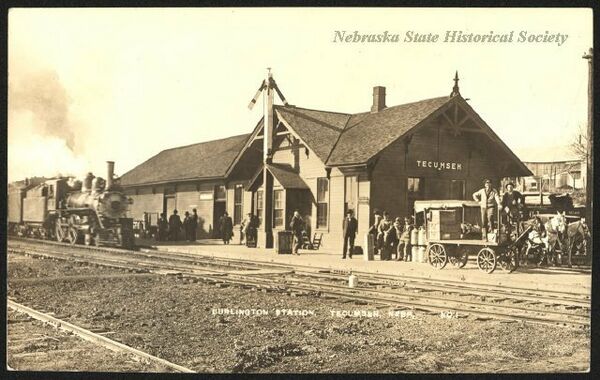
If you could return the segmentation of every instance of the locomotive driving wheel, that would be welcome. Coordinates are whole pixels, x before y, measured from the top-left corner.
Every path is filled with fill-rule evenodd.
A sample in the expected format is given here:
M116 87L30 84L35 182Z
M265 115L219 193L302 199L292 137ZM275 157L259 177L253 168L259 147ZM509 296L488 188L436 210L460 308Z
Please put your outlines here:
M79 234L76 228L72 227L69 227L68 230L68 235L67 237L70 244L72 245L76 244L79 237Z
M462 268L467 264L469 251L467 247L461 246L455 248L455 255L449 256L449 260L452 265L458 268Z
M477 264L479 269L487 273L491 273L495 270L497 263L495 251L490 248L486 247L487 248L482 248L479 252L477 256Z
M60 219L58 219L55 224L55 232L56 240L59 242L63 242L65 239L67 234L66 233L61 224Z
M428 246L427 255L428 261L430 265L437 269L443 269L446 265L448 261L448 256L445 247L441 244L435 243Z

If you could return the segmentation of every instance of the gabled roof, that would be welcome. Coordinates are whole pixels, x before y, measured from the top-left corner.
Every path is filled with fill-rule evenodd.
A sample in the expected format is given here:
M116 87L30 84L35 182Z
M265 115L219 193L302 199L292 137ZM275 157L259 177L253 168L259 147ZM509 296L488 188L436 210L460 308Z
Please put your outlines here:
M421 122L449 101L451 97L440 97L386 108L378 112L353 115L326 163L332 166L364 163Z
M290 165L278 164L268 164L267 169L272 173L275 178L284 188L289 189L308 189L308 186L300 176Z
M347 114L299 108L292 106L274 106L279 114L320 159L325 163L344 129L351 115Z
M126 186L149 184L207 178L225 177L227 171L244 146L250 134L245 134L227 138L180 147L165 150L152 157L120 177L121 185Z
M267 169L279 183L283 187L286 189L309 189L309 187L296 171L289 165L273 163L266 165ZM249 182L248 185L248 189L255 189L260 187L263 172L262 167Z
M290 106L276 106L277 113L291 128L315 153L324 164L334 166L364 163L449 101L451 97L440 97L386 108L376 113L369 112L354 114L348 114L314 110Z
M349 166L366 164L373 158L391 144L419 126L423 125L429 120L447 108L451 102L455 102L461 106L488 136L495 143L514 161L522 174L527 176L530 171L498 137L461 96L457 95L433 98L386 108L377 112L367 112L355 114L346 114L312 110L291 106L276 106L277 113L299 138L307 144L326 166Z

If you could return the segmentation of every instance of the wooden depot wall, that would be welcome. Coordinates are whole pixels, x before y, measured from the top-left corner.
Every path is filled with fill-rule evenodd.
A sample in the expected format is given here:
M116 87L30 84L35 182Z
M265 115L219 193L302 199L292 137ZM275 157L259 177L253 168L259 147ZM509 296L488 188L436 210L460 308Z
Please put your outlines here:
M225 184L224 182L206 181L197 181L199 182L165 184L161 185L147 186L143 186L125 189L125 194L133 199L133 204L129 206L128 216L136 220L144 220L144 212L153 213L162 213L165 195L173 195L175 206L182 220L186 211L191 213L195 207L199 216L199 222L197 234L198 238L211 238L215 227L213 222L214 202L215 190L216 186ZM173 209L167 209L167 218L173 213Z
M484 178L492 180L497 188L500 179L492 159L493 155L481 148L490 143L483 141L489 137L477 132L467 132L457 135L435 123L418 130L408 141L405 137L393 143L381 153L372 173L371 192L371 207L388 211L391 217L404 217L410 214L408 203L408 177L421 178L424 189L421 199L450 199L450 180L464 180L464 190L463 199L472 199L472 193L482 187Z
M473 130L456 133L439 117L416 131L409 137L403 137L386 148L375 158L371 173L364 167L345 169L332 168L329 174L328 222L326 226L317 228L317 180L328 176L324 163L309 149L296 140L280 139L274 150L273 163L292 165L310 190L285 189L284 225L273 230L274 237L279 230L288 229L293 210L299 208L308 223L311 236L315 233L323 234L322 248L331 251L341 250L343 242L342 225L345 214L346 186L346 176L356 176L353 191L356 195L355 213L359 228L355 245L363 246L364 237L373 221L373 210L387 210L392 217L409 215L407 183L409 177L422 178L424 187L423 199L450 199L449 180L464 180L464 199L472 199L472 193L481 188L483 179L490 178L498 188L500 178L511 174L499 170L498 160L508 160L500 148L470 120L462 126ZM143 212L162 212L164 192L173 192L176 204L181 216L186 211L196 207L201 220L199 238L211 237L214 226L214 192L216 186L224 184L226 188L226 210L233 219L234 213L234 194L236 185L243 185L242 219L249 212L255 213L254 193L247 189L250 178L259 170L262 160L258 149L250 149L240 160L240 169L236 166L227 181L200 181L183 184L173 184L141 187L126 190L127 195L135 199L129 214L135 219L143 219ZM235 225L235 240L239 239L239 225ZM275 180L275 189L284 189Z

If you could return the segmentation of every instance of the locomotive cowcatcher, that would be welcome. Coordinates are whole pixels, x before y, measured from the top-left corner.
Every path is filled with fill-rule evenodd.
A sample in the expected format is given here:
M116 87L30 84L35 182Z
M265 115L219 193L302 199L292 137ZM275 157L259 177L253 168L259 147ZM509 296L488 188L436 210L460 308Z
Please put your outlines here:
M114 162L109 160L106 180L89 173L82 182L69 177L61 177L34 182L26 181L23 186L9 186L8 205L9 232L22 236L50 239L73 244L83 243L87 245L105 245L132 249L134 244L133 237L133 220L127 217L128 205L133 201L125 196L119 184L114 181Z

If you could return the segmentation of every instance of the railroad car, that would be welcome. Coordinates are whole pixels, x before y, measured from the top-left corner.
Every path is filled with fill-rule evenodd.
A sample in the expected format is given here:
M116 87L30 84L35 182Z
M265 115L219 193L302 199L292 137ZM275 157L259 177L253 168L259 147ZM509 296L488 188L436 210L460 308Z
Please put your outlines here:
M72 244L83 243L87 245L106 245L132 249L133 245L133 220L127 217L127 210L132 201L124 195L118 183L114 181L114 163L109 160L106 180L100 177L94 177L90 172L82 182L69 177L62 177L32 181L27 180L23 183L9 185L8 204L8 217L9 233L24 236L55 240L61 242L66 241Z

